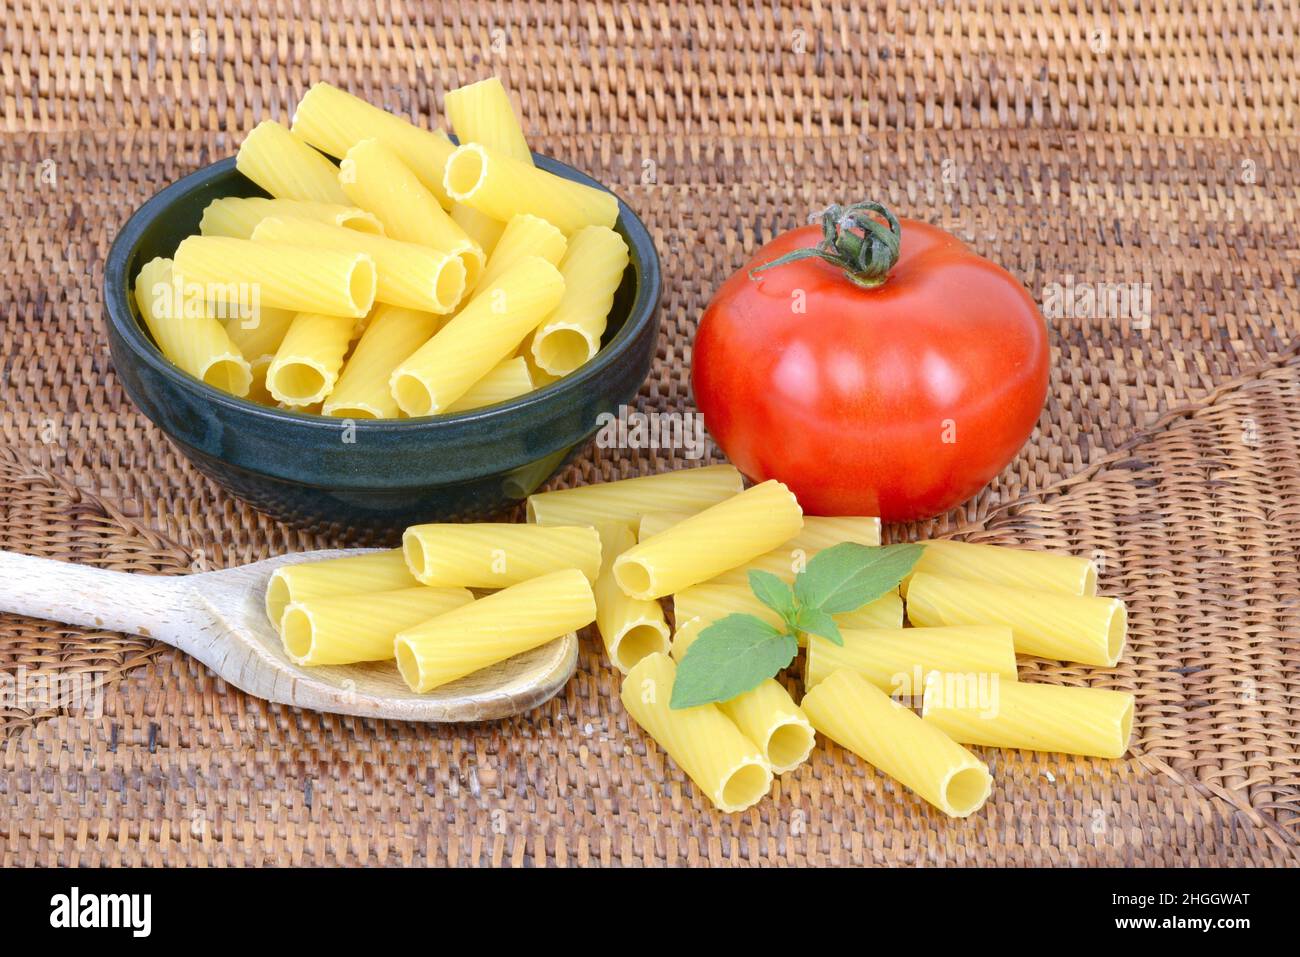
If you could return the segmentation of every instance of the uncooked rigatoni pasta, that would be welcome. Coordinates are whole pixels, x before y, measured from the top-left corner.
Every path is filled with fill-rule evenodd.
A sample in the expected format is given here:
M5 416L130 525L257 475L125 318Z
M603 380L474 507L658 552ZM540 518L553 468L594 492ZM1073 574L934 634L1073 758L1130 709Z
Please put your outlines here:
M803 571L815 553L802 549L792 549L781 546L739 566L722 573L710 580L710 584L727 585L741 587L748 585L750 571L763 571L775 575L787 584L791 584L797 574Z
M265 358L267 363L277 350L297 313L291 310L261 307L252 311L252 315L227 318L223 323L229 337L244 357L252 363Z
M187 315L187 304L170 259L156 258L145 264L137 276L134 290L136 302L144 322L164 356L187 373L213 387L237 396L245 396L251 388L252 374L250 366L221 323L206 313L206 303L194 303L197 315Z
M567 239L556 227L543 219L529 214L517 214L510 219L496 244L479 281L480 285L486 286L498 278L521 259L527 256L538 256L558 267L564 256L567 246Z
M444 411L450 413L469 411L522 396L532 391L536 387L527 363L521 356L514 356L501 362L475 383L457 400L449 404Z
M621 699L629 714L677 764L718 809L730 813L741 811L762 799L771 788L772 772L763 754L715 704L679 709L669 707L677 668L667 655L658 653L646 656L631 669L623 681Z
M854 670L876 686L892 694L907 697L919 696L924 692L926 675L938 671L1000 675L1004 681L1017 681L1015 652L1010 629L1002 626L967 626L962 627L854 629L841 628L842 646L817 636L809 636L804 671L804 687L809 690L841 667Z
M461 300L465 289L465 270L460 258L429 247L399 241L383 236L370 235L312 220L287 217L270 217L258 224L253 235L253 243L263 248L280 244L315 248L321 251L354 252L367 255L375 263L377 282L374 297L376 301L440 314L451 312Z
M532 494L527 499L527 521L542 524L577 524L611 521L635 522L648 512L669 511L695 513L735 495L743 490L743 479L738 470L729 465L714 465L679 470L621 480Z
M425 129L327 83L316 83L302 98L290 127L269 119L247 134L235 160L241 174L271 196L218 196L204 207L197 234L183 240L173 256L176 274L195 298L184 314L196 318L203 311L222 324L240 354L212 365L206 381L259 404L292 408L301 413L366 418L396 418L471 411L526 395L561 378L599 350L613 295L629 257L625 240L611 229L618 217L618 200L607 191L537 169L506 90L495 77L450 91L445 101L469 154L457 176L474 178L457 202L444 189L448 162L457 149L444 131ZM583 232L567 265L574 281L566 299L548 301L554 285L547 276L532 303L545 303L505 354L495 354L500 335L466 337L450 344L467 349L468 362L453 370L413 367L388 385L388 401L378 401L374 370L396 351L393 337L368 339L353 373L323 371L329 361L290 365L324 386L323 390L284 389L284 363L271 367L295 316L348 316L357 320L349 347L363 337L375 303L446 316L466 312L474 293L500 282L526 259L540 259L558 268L569 245L564 229ZM441 352L432 333L397 362ZM249 311L262 311L271 322L249 322ZM479 323L496 334L510 323ZM212 330L195 326L186 334L208 335ZM471 168L482 159L480 178ZM539 338L537 326L551 321Z
M823 549L846 541L871 546L880 545L880 520L873 517L837 517L805 516L804 526L793 539L754 561L727 572L715 579L718 584L744 584L750 570L764 570L775 574L788 584L792 582L795 575L806 567L808 560Z
M804 695L800 707L817 730L911 790L949 816L966 817L983 806L991 790L991 776L986 766L974 755L852 670L843 668L832 673Z
M943 540L926 542L923 552L913 569L913 573L923 572L1035 590L1083 596L1095 596L1097 584L1097 566L1091 559L1056 553Z
M287 244L269 244L227 237L190 236L181 242L175 253L174 270L187 282L201 285L207 300L237 305L248 302L255 287L258 302L263 306L302 312L314 312L360 318L367 313L375 300L377 281L375 261L363 251L340 251Z
M805 516L803 526L797 535L772 553L784 561L796 551L804 552L807 558L825 548L846 542L853 542L870 546L880 545L880 519L873 517L839 517ZM657 512L644 515L640 520L638 532L642 538L660 533L689 516L678 512Z
M579 570L570 568L513 585L399 633L395 643L399 672L413 691L423 693L590 625L597 613L589 580Z
M477 142L529 165L535 165L515 112L499 79L491 78L446 93L444 104L449 120L461 143ZM460 202L452 205L452 216L479 244L488 255L495 249L503 235L504 223ZM558 255L552 262L558 264Z
M806 761L815 744L814 730L803 711L794 701L787 690L777 680L768 678L753 689L717 706L749 740L755 743L774 773L781 774L793 770Z
M403 162L399 156L377 139L366 139L352 146L343 159L338 173L340 184L352 203L372 213L384 224L386 235L392 239L430 247L459 258L465 270L465 287L473 288L484 265L484 253L462 228L454 222L435 197Z
M472 208L459 203L451 202L450 214L453 220L488 257L492 255L503 234L506 224Z
M578 569L590 582L595 580L601 564L601 542L597 531L590 526L562 526L548 527L510 523L478 523L474 524L430 524L411 526L403 534L403 550L412 573L424 585L500 588L568 568Z
M1123 653L1126 636L1127 620L1125 604L1117 599L1037 591L926 573L913 574L907 594L907 614L912 623L924 626L996 624L1010 627L1018 653L1113 668Z
M327 83L315 83L299 103L292 121L292 131L306 142L327 154L342 159L355 144L369 138L378 139L393 150L445 207L451 206L443 185L443 179L446 163L455 147L444 135L418 127L408 121Z
M904 623L904 602L896 591L891 591L877 599L855 610L834 615L834 619L840 628L902 628Z
M420 416L443 412L500 362L510 356L527 335L558 302L563 291L563 280L553 265L537 257L526 257L490 285L481 288L466 306L424 345L394 370L390 383L396 402L407 415Z
M291 407L303 407L322 402L333 389L351 340L355 323L351 318L300 312L294 319L266 372L266 388L277 401Z
M594 592L597 608L597 626L609 660L624 675L638 662L649 654L668 651L670 644L670 633L660 602L633 598L625 594L613 577L612 566L614 559L635 544L636 539L628 525L621 522L602 523L597 528L602 546L602 565L594 586Z
M391 394L389 380L393 369L431 337L443 320L431 313L383 304L375 308L364 332L357 344L322 409L323 414L334 417L375 419L396 418L400 410Z
M659 598L706 580L755 558L797 534L802 525L802 510L786 486L774 480L769 480L703 511L640 543L619 557L614 566L615 578L629 595L642 598Z
M798 548L813 552L846 542L853 542L869 546L881 545L881 522L878 517L864 516L805 516L803 529L789 542L785 544L787 548Z
M248 392L245 397L250 401L265 405L277 405L276 401L266 388L265 377L274 356L264 354L248 362L252 373L252 382Z
M310 598L288 604L281 619L281 636L285 651L294 662L301 665L336 665L392 659L395 655L395 640L398 633L472 601L473 595L465 588L433 588L421 586L405 589L349 595Z
M593 357L599 350L615 294L622 280L629 261L628 246L617 232L602 226L590 226L577 230L568 241L567 250L559 268L565 282L564 295L554 311L536 331L532 341L531 350L536 363L547 372L559 376L568 374Z
M693 513L656 511L647 513L641 516L636 523L636 532L639 539L644 539L659 534L688 517Z
M1103 689L1006 682L982 686L973 675L934 673L927 680L923 708L923 720L956 741L968 744L1056 752L1117 759L1127 751L1132 729L1135 698L1131 694Z
M200 222L199 235L249 239L258 223L271 216L285 216L317 220L331 224L383 236L385 227L374 214L355 206L303 200L228 197L214 200L206 206Z
M476 143L469 143L456 148L447 161L444 177L446 192L455 201L472 207L498 220L507 221L517 213L530 213L549 221L567 235L589 225L613 227L618 217L618 202L611 192L569 180L515 159Z
M782 618L761 601L748 586L703 583L681 590L673 595L673 608L675 624L671 654L674 659L679 661L705 628L731 614L750 614L775 627L782 627Z
M529 370L536 387L540 388L558 380L562 377L552 375L544 370L537 365L531 353L530 342L526 339L524 345L520 346L519 354L528 364Z
M532 165L532 157L518 117L503 85L498 77L492 77L451 90L444 96L444 108L452 128L462 143L480 143L515 159Z
M245 176L276 198L311 201L347 205L348 200L337 180L337 169L331 162L284 126L272 120L260 122L246 137L237 153L236 168Z
M266 594L267 619L278 629L285 608L291 601L303 601L310 598L335 596L409 588L420 584L409 571L401 548L319 561L285 565L277 569L270 577Z

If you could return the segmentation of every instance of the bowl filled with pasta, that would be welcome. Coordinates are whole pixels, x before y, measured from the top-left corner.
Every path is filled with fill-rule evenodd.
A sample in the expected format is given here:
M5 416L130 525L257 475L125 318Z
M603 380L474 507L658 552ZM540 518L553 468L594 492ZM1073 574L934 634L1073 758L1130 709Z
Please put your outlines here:
M460 141L397 116L326 83L315 84L300 102L290 125L265 120L247 134L237 154L165 187L132 215L110 249L104 280L106 327L115 369L128 395L198 469L272 517L308 528L387 535L420 521L482 517L504 512L539 487L590 440L602 416L633 399L649 371L656 340L661 278L654 242L636 214L608 189L574 168L528 149L504 88L494 78L448 92L445 112Z

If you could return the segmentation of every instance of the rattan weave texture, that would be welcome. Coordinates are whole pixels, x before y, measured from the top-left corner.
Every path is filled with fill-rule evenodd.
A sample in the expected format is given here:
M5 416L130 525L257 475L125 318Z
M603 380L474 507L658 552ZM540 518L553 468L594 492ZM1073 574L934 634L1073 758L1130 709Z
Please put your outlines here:
M1065 547L1103 561L1103 588L1130 601L1132 650L1113 673L1035 661L1041 679L1134 690L1139 699L1133 755L1119 763L990 751L997 783L990 805L970 821L948 822L840 749L823 747L751 812L721 817L625 717L597 642L586 641L577 676L560 696L528 717L458 729L403 726L275 708L233 691L189 660L144 640L0 615L0 671L103 676L103 715L0 707L0 865L39 864L1122 864L1297 864L1300 860L1300 306L1298 10L1285 4L1115 4L1103 15L1080 3L947 3L932 13L895 3L413 4L381 3L104 3L75 10L21 2L0 14L0 249L0 547L168 575L337 543L299 533L253 513L192 470L127 401L112 372L99 318L101 265L117 226L161 185L233 151L242 131L264 116L286 117L306 85L325 77L409 115L436 118L444 90L495 71L518 93L533 144L611 183L644 217L662 251L666 282L659 360L638 401L645 410L689 408L687 367L694 322L715 285L758 244L831 200L873 194L906 214L945 226L1017 274L1041 301L1052 284L1144 283L1150 317L1054 318L1052 395L1029 447L976 502L938 521L887 530L893 539L955 533L974 540ZM682 453L592 449L558 481L572 485L682 466Z

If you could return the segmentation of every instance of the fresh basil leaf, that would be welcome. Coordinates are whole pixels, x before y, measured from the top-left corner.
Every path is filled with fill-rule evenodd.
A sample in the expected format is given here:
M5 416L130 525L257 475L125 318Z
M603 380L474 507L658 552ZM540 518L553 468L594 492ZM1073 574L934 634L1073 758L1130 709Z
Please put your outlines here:
M794 616L795 610L794 596L790 588L777 576L764 570L749 570L748 575L749 584L753 594L768 607L788 621Z
M754 688L790 664L799 649L794 635L747 614L731 614L704 628L678 664L670 704L675 710L713 702L727 701Z
M794 595L801 606L817 608L829 614L837 614L854 610L874 601L895 588L910 571L922 553L923 546L913 543L874 547L848 542L819 551L809 562L805 570L795 578Z
M825 638L835 644L840 646L844 644L843 639L837 624L831 616L823 610L803 605L798 611L796 626L799 631Z

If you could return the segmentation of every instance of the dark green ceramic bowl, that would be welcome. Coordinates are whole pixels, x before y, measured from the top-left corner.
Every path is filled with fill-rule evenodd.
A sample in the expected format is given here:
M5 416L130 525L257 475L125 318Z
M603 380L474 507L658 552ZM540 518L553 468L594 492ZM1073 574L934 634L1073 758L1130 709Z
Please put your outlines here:
M621 199L617 229L630 246L630 263L616 297L600 353L575 373L519 399L459 414L403 420L360 420L346 437L340 420L264 407L219 391L189 376L165 359L143 326L130 291L141 265L157 256L171 256L182 239L197 232L203 208L218 197L266 195L236 171L232 157L198 171L159 192L133 214L112 245L103 275L106 325L114 366L129 397L201 471L259 510L294 525L372 540L390 540L407 525L429 521L482 519L503 513L544 483L588 442L599 427L598 417L632 401L649 372L657 338L661 277L658 256L644 224ZM537 165L561 176L595 186L601 185L568 165L537 155Z

